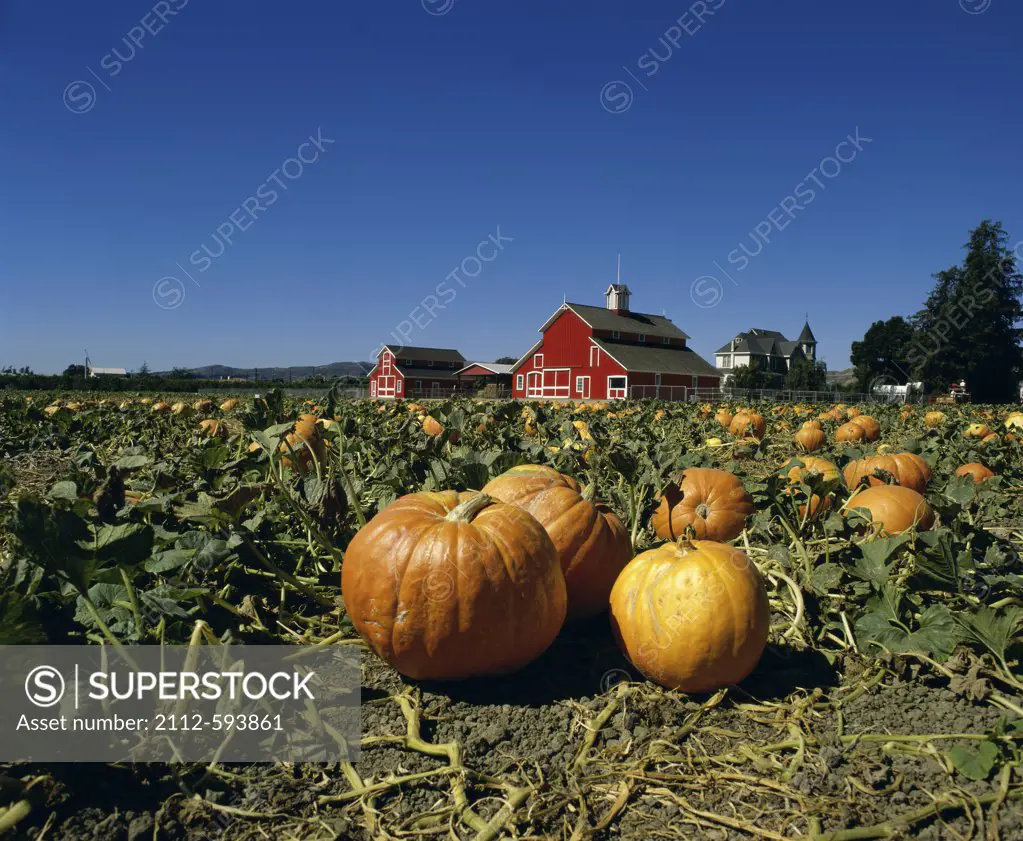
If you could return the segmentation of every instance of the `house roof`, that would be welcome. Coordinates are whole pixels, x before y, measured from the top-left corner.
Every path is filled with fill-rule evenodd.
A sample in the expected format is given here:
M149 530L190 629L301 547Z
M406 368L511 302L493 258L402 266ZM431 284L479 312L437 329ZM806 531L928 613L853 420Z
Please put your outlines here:
M459 367L465 364L466 360L458 350L452 349L416 347L410 347L398 345L384 345L381 350L385 349L390 350L398 360L403 358L415 361L431 361L454 362L458 363Z
M808 321L806 321L800 334L797 341L801 343L807 343L811 342L816 343L816 339L809 326Z
M631 291L626 284L618 283L611 283L605 293L606 294L613 291L626 294L631 296Z
M754 328L743 333L738 334L734 340L734 349L730 341L714 352L719 354L732 353L771 356L780 355L786 357L791 357L800 344L805 341L802 334L798 340L789 340L780 332ZM804 334L809 331L808 324L804 329Z
M570 303L564 303L539 330L543 333L553 321L566 309L571 310L590 327L596 330L607 330L634 333L640 333L659 338L664 337L686 339L690 338L666 316L632 312L617 312L601 307Z
M594 339L594 343L628 371L641 372L682 374L720 377L721 373L693 351L688 348L623 344Z
M482 362L471 362L455 373L460 374L474 367L479 367L496 374L510 374L514 366L510 364Z

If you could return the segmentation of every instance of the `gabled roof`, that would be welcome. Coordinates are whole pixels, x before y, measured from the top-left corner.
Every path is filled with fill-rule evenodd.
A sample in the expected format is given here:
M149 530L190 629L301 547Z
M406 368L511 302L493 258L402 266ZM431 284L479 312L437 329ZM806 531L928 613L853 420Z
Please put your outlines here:
M489 371L495 374L510 374L514 366L510 364L482 362L471 362L456 372L457 375L469 369L475 367L479 367Z
M397 359L405 358L417 361L456 362L460 368L466 361L460 352L454 349L415 347L396 345L385 345L381 347L381 354L384 349L390 350Z
M801 343L816 343L816 339L809 326L808 321L806 321L800 334L797 341Z
M589 326L594 329L646 334L653 337L668 337L686 340L690 337L665 316L632 312L623 312L619 313L600 307L571 303L564 303L541 327L539 332L544 332L565 309L572 311Z
M522 355L514 364L510 366L510 372L514 373L519 367L539 349L543 342L542 337Z
M786 339L781 332L754 328L748 331L738 334L734 340L735 346L730 341L714 352L720 354L732 353L771 356L779 355L790 358L800 344L806 341L801 333L800 338L794 341ZM809 328L807 324L804 328L804 333L809 333ZM811 341L815 341L810 333Z
M690 349L659 346L648 346L617 343L594 339L594 343L629 372L665 373L720 377L722 373Z
M611 283L605 293L606 294L613 291L630 295L632 294L631 291L626 284L618 283Z

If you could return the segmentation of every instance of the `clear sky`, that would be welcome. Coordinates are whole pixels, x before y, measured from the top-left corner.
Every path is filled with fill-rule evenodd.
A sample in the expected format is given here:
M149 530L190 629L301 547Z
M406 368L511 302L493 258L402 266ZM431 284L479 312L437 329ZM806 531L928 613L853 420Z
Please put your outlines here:
M740 330L761 326L797 336L806 311L830 369L847 367L850 346L874 320L918 310L931 285L931 273L958 261L969 229L985 217L1003 220L1014 239L1023 239L1022 3L1017 0L706 0L701 3L630 0L367 0L363 2L127 0L80 3L0 0L0 149L6 162L0 196L0 362L51 373L81 359L85 347L98 366L298 365L364 358L404 326L408 344L456 347L471 359L523 354L562 299L599 305L620 253L636 311L668 312L705 358Z

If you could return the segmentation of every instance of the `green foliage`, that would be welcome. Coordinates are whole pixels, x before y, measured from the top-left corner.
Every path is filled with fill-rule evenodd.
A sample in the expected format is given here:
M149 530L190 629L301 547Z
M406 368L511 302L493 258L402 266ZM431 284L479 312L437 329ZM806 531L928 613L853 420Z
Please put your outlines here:
M790 368L785 377L784 384L786 389L797 391L822 391L827 389L827 369L825 363L811 361L803 357L798 357L792 361Z
M733 389L740 389L753 390L767 387L771 376L760 366L753 364L735 366L728 378L728 386Z
M862 341L853 342L850 357L856 371L856 386L859 391L866 392L872 383L880 379L890 383L907 383L911 366L907 358L910 346L915 335L912 325L899 315L885 321L875 321L868 329Z

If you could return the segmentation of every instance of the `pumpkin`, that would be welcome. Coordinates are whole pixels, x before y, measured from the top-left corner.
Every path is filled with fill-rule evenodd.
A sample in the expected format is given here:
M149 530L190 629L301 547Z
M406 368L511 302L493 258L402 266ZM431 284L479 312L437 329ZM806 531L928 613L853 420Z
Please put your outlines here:
M444 433L444 426L434 418L430 416L424 416L421 421L422 429L429 435L433 437L438 437Z
M1023 430L1023 413L1015 411L1008 415L1004 422L1004 426L1008 429Z
M161 401L152 404L150 411L154 413L166 413L171 411L171 406L166 403Z
M954 472L957 477L969 476L972 477L975 483L979 483L995 476L994 472L982 464L978 463L968 463L961 466Z
M801 428L808 429L814 429L821 430L822 426L819 420L813 419L804 422Z
M229 412L234 410L238 406L239 400L232 398L225 401L221 403L219 407L221 411L225 412Z
M285 454L282 458L282 464L287 467L295 468L289 452L294 451L297 456L300 466L305 467L311 462L315 453L317 462L322 464L325 456L325 449L315 414L302 414L295 423L293 431L287 434L279 446L279 451Z
M996 433L992 433L983 437L980 443L983 445L995 443L999 442L1001 440L1000 436Z
M716 437L713 437L705 439L705 446L710 447L720 447L725 445L723 439Z
M729 433L738 437L743 437L748 436L760 439L764 437L766 429L766 422L760 413L741 411L735 415L729 425L728 429Z
M187 415L191 413L191 408L183 402L176 402L171 407L172 414L179 415Z
M342 592L347 612L360 635L379 657L410 678L444 680L508 673L517 670L543 653L559 633L566 615L566 586L557 551L543 527L529 514L515 506L498 503L485 494L442 491L404 495L375 516L350 542L342 564Z
M594 615L606 609L609 595L616 578L633 556L631 536L616 514L607 506L594 498L594 486L581 487L576 480L548 467L537 465L519 465L486 484L482 492L501 502L520 507L534 517L545 529L557 549L566 583L568 598L568 617L572 619Z
M733 415L728 409L720 409L714 416L715 420L723 427L727 429L730 425L733 419Z
M803 456L792 460L782 468L782 473L786 475L790 485L805 482L818 475L826 482L837 481L840 485L842 477L838 467L832 462L822 458L811 456ZM831 509L831 494L826 494L823 498L818 494L812 493L809 502L810 516L814 517L819 513L824 513ZM806 518L806 504L801 504L798 509L800 517ZM789 493L796 489L789 489Z
M867 432L864 427L852 421L842 425L836 430L835 437L836 441L847 443L856 443L865 440L867 436Z
M870 416L859 414L852 418L851 422L862 427L865 432L865 440L872 442L877 440L881 434L881 429L877 420Z
M722 543L698 540L666 543L641 554L631 561L616 581L610 599L612 630L621 651L644 676L667 687L693 693L709 692L742 681L755 668L767 643L770 615L768 597L762 575L743 552Z
M923 496L910 488L894 485L877 485L858 492L851 497L846 506L846 510L861 508L868 510L872 521L880 523L884 531L891 535L899 533L915 526L918 531L929 530L935 523L935 513Z
M984 439L994 433L987 424L974 422L976 423L971 423L963 433L964 437Z
M223 421L215 419L205 419L200 421L200 433L205 436L210 437L222 437L228 434L227 428Z
M940 411L930 411L925 413L924 420L925 425L932 428L939 426L945 421L945 414Z
M688 468L682 472L678 480L669 483L661 493L659 504L652 517L652 524L658 537L665 540L675 540L685 535L687 528L691 527L697 539L723 541L731 540L742 532L747 518L754 512L753 500L738 477L728 472L713 468Z
M804 426L794 434L794 441L803 452L813 452L823 447L826 442L826 434L819 428L810 427Z
M852 488L867 480L870 485L885 485L884 480L874 475L878 469L890 474L898 485L910 488L920 493L924 492L932 476L930 468L920 456L912 453L897 453L890 455L881 455L871 456L849 462L844 469L844 477L847 485Z
M207 414L213 411L214 405L212 401L207 399L201 399L194 402L192 406L193 411L200 414Z

